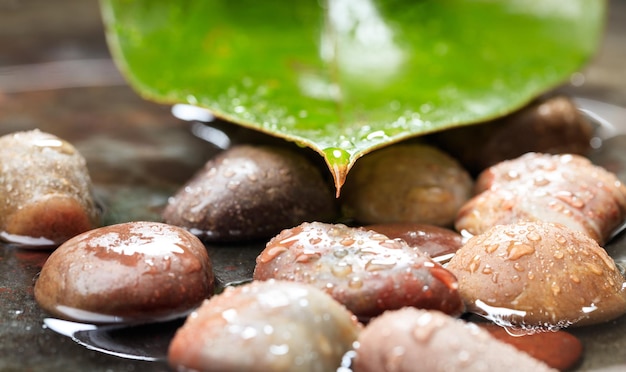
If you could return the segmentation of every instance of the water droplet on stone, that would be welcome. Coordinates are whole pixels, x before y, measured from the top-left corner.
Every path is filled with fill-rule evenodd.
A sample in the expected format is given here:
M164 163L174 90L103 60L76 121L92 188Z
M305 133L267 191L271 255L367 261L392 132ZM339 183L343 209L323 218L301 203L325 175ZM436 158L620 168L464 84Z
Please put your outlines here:
M343 238L340 242L341 245L346 246L350 246L354 244L355 242L355 240L354 239L350 237L345 237L347 238Z
M312 251L304 251L297 255L295 259L295 262L302 263L306 263L319 259L321 255L320 253Z
M393 239L386 239L386 240L380 243L380 246L391 249L402 249L403 246L401 242L397 240Z
M405 348L401 346L396 346L386 355L385 362L385 371L395 371L400 370L403 359L406 352Z
M540 235L535 231L531 231L525 236L531 241L535 241L533 242L540 241L541 239L541 235Z
M229 181L226 186L229 190L234 190L238 188L240 184L240 182L238 181Z
M511 260L515 260L519 259L524 256L533 254L535 251L534 247L531 246L526 244L516 244L518 243L511 245L508 250L507 249L508 253L505 259Z
M67 142L59 139L51 138L42 138L40 139L36 139L33 143L34 146L42 148L48 148L56 151L60 153L68 155L73 155L75 152L75 148Z
M414 328L411 334L416 341L420 343L428 343L433 336L442 324L442 319L435 318L430 314L422 314L417 320L417 324Z
M566 203L572 207L577 208L579 209L584 207L585 205L584 201L571 192L570 192L563 191L556 194L555 197L560 200Z
M397 263L396 259L387 257L382 257L378 258L375 258L368 261L365 265L365 271L371 271L386 270L394 267Z
M344 262L340 262L335 264L334 264L331 269L332 273L337 277L345 277L351 273L352 273L352 266L349 264Z
M494 272L492 276L491 275L491 280L493 283L497 283L498 282L499 274L498 272Z
M603 275L603 270L599 266L594 263L590 262L584 262L585 266L589 269L589 271L596 275L600 275L599 276Z
M315 238L311 238L310 237L309 242L311 245L315 245L319 244L322 240L322 239L318 237L313 237Z
M496 251L498 249L499 245L500 244L487 244L489 245L485 245L485 249L487 253L492 253Z
M377 233L370 236L370 238L371 240L383 242L389 239L388 238L388 237L382 234Z
M263 251L259 258L260 262L265 263L269 262L271 261L284 252L288 250L286 247L280 246L277 246L270 248Z
M349 287L355 289L359 289L363 287L363 282L361 278L356 276L353 277L349 279L348 285Z
M509 181L518 179L520 176L519 172L518 172L514 170L509 170L504 176L505 179Z
M289 351L289 345L287 344L282 344L278 345L270 345L270 346L269 350L271 354L276 355L286 355Z
M481 256L477 255L473 257L469 264L468 269L471 272L469 273L473 273L479 268L480 264L480 257Z

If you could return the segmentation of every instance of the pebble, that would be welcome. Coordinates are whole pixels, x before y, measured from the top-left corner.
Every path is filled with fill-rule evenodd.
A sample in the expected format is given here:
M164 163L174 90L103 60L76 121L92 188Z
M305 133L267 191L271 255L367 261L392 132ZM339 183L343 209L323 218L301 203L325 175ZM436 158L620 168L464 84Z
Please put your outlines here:
M272 281L255 282L235 287L228 287L224 292L204 302L199 309L191 314L172 340L169 350L169 363L175 370L214 371L224 372L233 371L313 371L324 372L337 370L345 353L350 350L362 327L351 313L325 293L313 287L301 283Z
M326 292L363 320L376 316L387 310L410 306L440 310L449 314L459 315L465 310L458 292L457 278L427 255L409 246L403 240L395 240L371 230L350 227L340 224L327 224L316 222L302 224L294 228L285 230L271 240L257 259L253 277L257 280L274 279L296 281L312 285Z
M235 242L265 239L272 237L283 229L295 226L305 221L326 221L334 219L338 212L332 188L324 179L319 169L300 153L284 148L264 146L241 145L230 148L207 162L205 166L171 198L162 214L165 222L186 228L208 242Z
M73 145L54 135L37 130L18 132L0 137L0 240L25 247L37 249L53 249L73 236L99 226L101 222L100 210L96 204L92 191L92 186L85 160Z
M507 224L525 220L540 220L560 223L589 235L601 245L605 244L613 233L626 219L626 186L612 173L581 156L569 154L554 155L538 153L527 153L517 158L499 163L482 172L476 181L475 188L476 195L461 207L455 221L456 231L465 231L470 234L477 235L496 225Z
M185 230L177 227L155 222L137 221L102 227L81 234L67 241L52 253L44 265L34 287L35 299L42 308L51 314L64 319L90 323L105 323L140 322L164 320L186 315L213 294L214 281L211 263L205 247L199 239Z
M434 310L424 310L408 308L387 312L371 321L360 334L352 368L353 372L368 372L391 371L397 372L424 371L465 371L469 372L510 371L557 371L539 361L509 345L494 338L486 331L471 323L454 318Z
M553 329L602 323L618 317L626 312L626 284L614 261L598 243L586 235L556 223L533 221L491 227L486 233L472 237L445 266L458 278L460 292L469 311L481 315L503 326L509 326L544 329Z
M400 222L410 222L446 226L451 226L458 210L471 196L473 182L468 173L461 167L457 161L437 148L419 143L389 146L366 155L358 160L349 174L343 187L340 202L344 215L362 224L374 224Z

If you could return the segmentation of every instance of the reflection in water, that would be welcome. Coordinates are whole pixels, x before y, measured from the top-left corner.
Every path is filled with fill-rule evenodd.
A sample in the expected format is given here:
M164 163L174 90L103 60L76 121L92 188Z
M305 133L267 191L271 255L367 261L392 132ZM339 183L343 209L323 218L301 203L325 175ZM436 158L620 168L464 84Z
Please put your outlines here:
M171 110L172 115L181 120L187 121L191 122L191 132L196 136L206 141L223 150L229 148L231 144L230 137L223 131L215 127L205 124L214 121L215 117L209 110L192 105L184 104L174 104Z
M44 327L70 338L75 342L91 350L126 359L151 362L166 361L169 344L175 333L184 322L185 316L168 321L152 323L116 326L98 326L91 324L73 322L54 318L44 318Z

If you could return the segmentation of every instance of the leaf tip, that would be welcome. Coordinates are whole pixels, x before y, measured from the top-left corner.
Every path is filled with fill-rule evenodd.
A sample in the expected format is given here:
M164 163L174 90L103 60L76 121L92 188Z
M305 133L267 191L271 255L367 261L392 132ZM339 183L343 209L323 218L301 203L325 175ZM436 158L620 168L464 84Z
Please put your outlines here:
M323 155L329 168L333 177L336 190L336 197L339 198L341 189L345 181L348 172L351 159L351 155L346 150L335 147L330 148L323 149Z

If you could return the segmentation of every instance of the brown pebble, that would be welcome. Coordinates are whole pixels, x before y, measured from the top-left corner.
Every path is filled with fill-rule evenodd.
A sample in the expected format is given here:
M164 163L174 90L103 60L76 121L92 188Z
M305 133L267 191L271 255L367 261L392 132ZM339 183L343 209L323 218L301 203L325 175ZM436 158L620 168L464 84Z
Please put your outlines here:
M32 248L54 248L73 236L96 227L100 225L100 212L93 198L91 181L85 160L72 144L51 134L35 130L13 133L0 137L0 227L0 240Z
M192 310L213 293L213 278L212 267L206 249L196 236L179 227L153 222L130 222L100 228L81 234L67 241L52 253L44 265L35 285L34 291L35 299L42 308L55 316L70 320L93 323L136 322L167 319L183 315Z
M347 178L342 190L340 201L344 214L362 224L373 224L399 222L409 222L447 226L451 226L460 206L470 198L472 190L472 180L467 172L461 167L457 161L437 148L422 144L400 144L381 149L364 156L357 161Z
M618 317L626 312L626 284L614 261L598 243L583 233L572 230L563 225L539 221L532 221L506 225L498 225L468 240L446 266L458 279L460 292L469 311L483 315L499 324L533 328L550 329L601 323Z
M223 152L213 159L209 160L203 168L171 198L163 213L164 222L186 228L206 241L215 242L231 242L270 238L282 230L299 224L305 221L325 221L335 218L337 213L336 203L332 189L324 180L320 171L304 156L292 150L278 147L239 145Z

